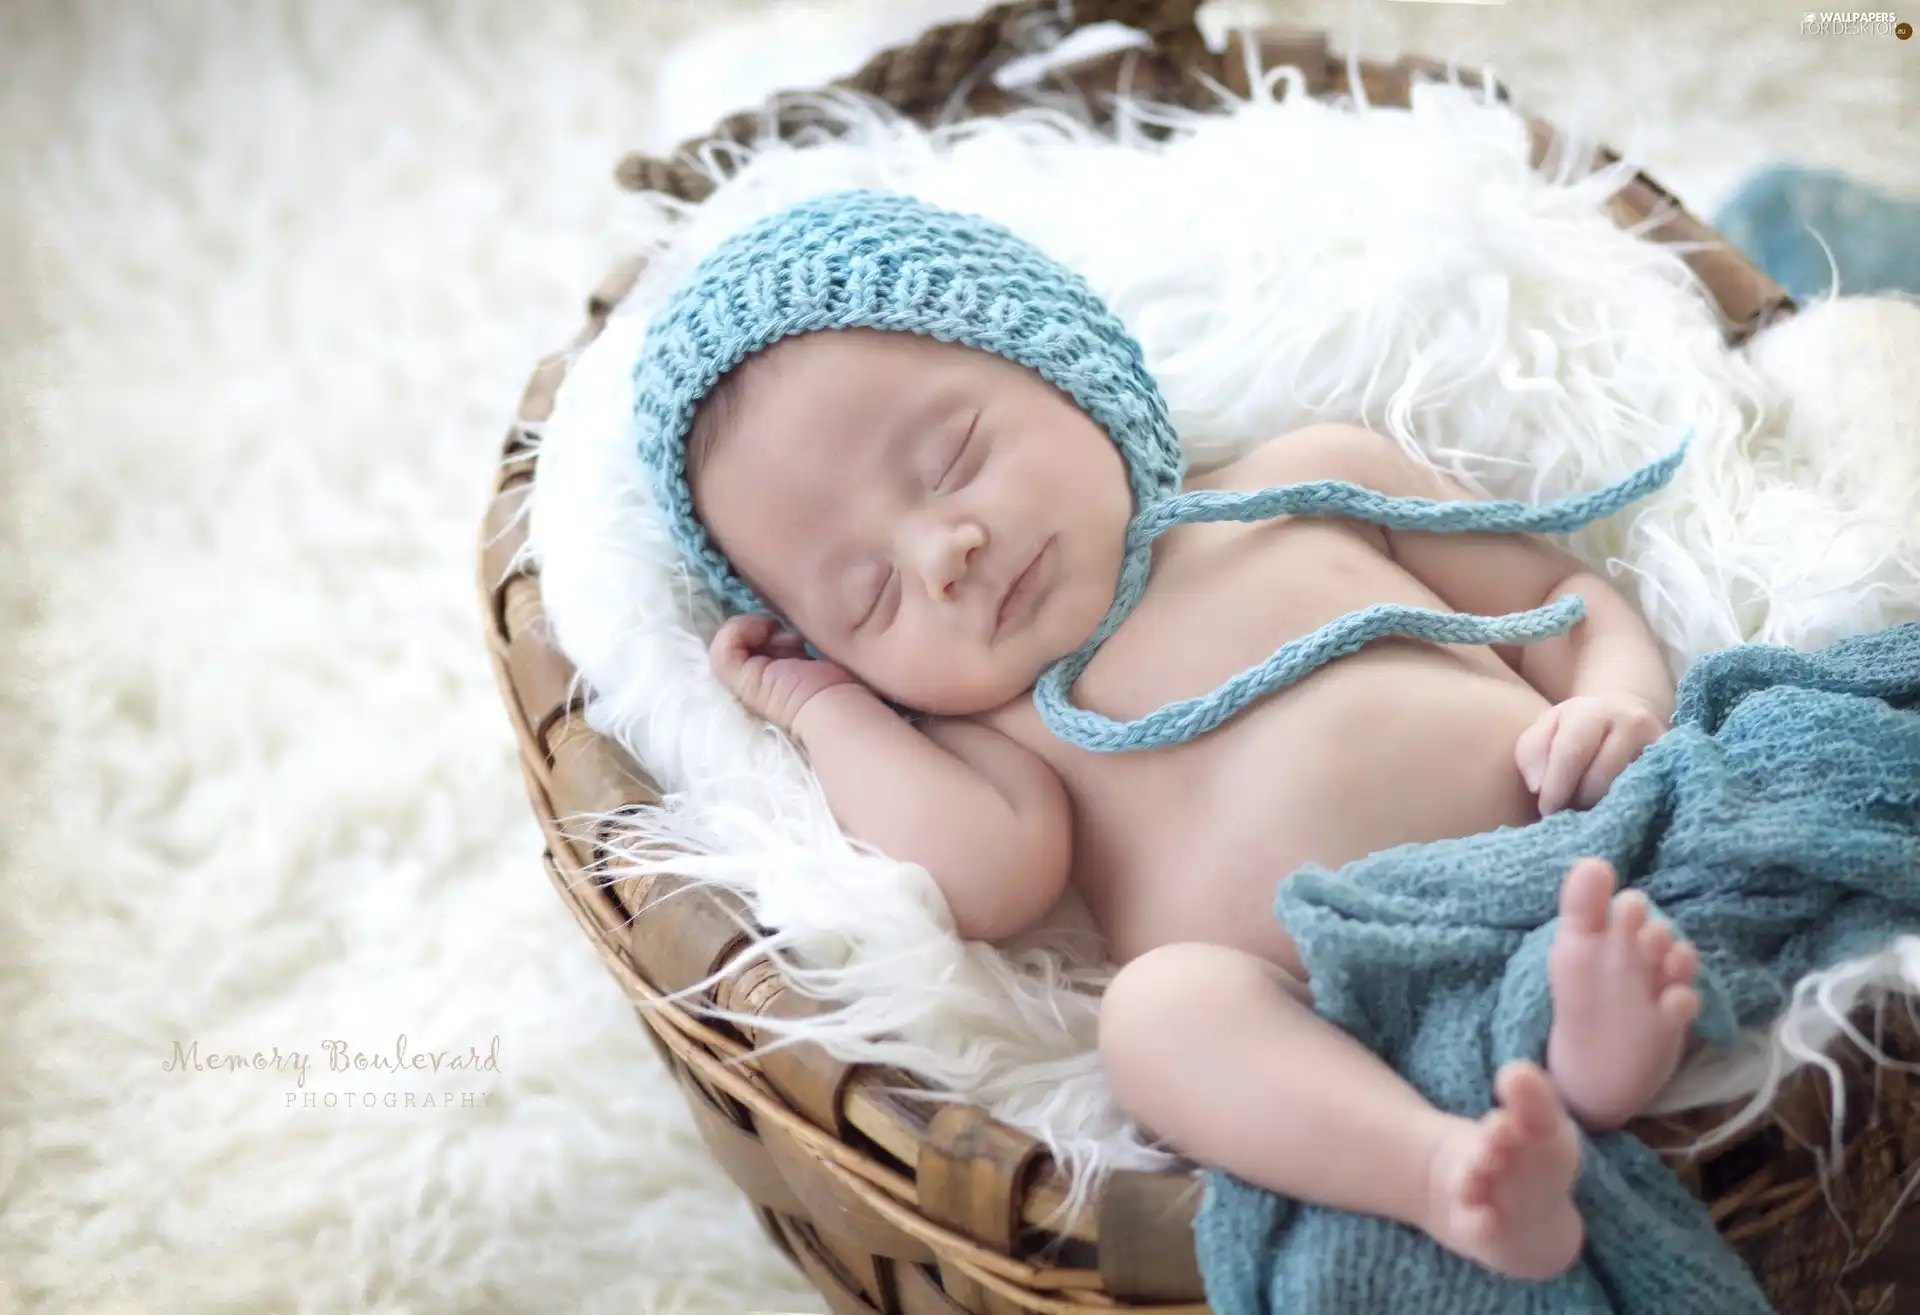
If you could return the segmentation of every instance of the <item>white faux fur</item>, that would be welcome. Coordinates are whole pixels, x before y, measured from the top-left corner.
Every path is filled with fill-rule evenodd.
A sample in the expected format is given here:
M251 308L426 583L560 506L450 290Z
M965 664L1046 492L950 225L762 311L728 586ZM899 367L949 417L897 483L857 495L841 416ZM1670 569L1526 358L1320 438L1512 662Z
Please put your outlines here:
M633 861L736 888L777 936L768 951L805 960L804 985L848 1004L808 1033L846 1057L903 1065L1047 1138L1064 1160L1091 1168L1155 1162L1111 1104L1092 1049L1101 964L1094 939L1046 934L1008 953L957 940L926 874L848 845L793 747L739 709L708 671L703 644L719 619L710 600L676 568L628 441L629 364L662 291L727 230L802 196L854 184L900 188L1004 221L1084 272L1139 337L1196 467L1327 416L1365 422L1491 495L1545 499L1613 480L1695 430L1694 452L1672 486L1631 515L1573 537L1571 549L1614 575L1643 608L1677 671L1706 651L1748 639L1808 646L1920 614L1920 386L1892 362L1920 345L1920 309L1890 300L1817 306L1743 355L1726 351L1710 307L1678 254L1617 230L1601 207L1623 175L1555 179L1529 169L1522 120L1458 86L1434 85L1402 112L1258 95L1223 116L1187 118L1168 145L1107 141L1051 110L926 133L847 101L832 104L850 131L837 145L767 146L703 207L640 206L634 220L652 268L600 339L577 360L545 432L530 534L555 635L597 693L592 718L654 769L672 794L645 827L698 857ZM1699 1075L1716 1096L1764 1083L1771 1060L1804 1058L1813 1031L1868 986L1920 982L1911 945L1808 986L1775 1043L1737 1068Z

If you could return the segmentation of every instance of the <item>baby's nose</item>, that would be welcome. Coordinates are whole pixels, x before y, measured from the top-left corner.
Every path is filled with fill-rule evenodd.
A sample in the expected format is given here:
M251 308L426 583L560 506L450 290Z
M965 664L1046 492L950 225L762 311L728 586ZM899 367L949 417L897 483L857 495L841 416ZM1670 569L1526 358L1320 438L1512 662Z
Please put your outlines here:
M960 522L930 527L923 539L923 574L930 597L935 601L949 601L968 573L975 555L988 543L984 528L968 519Z

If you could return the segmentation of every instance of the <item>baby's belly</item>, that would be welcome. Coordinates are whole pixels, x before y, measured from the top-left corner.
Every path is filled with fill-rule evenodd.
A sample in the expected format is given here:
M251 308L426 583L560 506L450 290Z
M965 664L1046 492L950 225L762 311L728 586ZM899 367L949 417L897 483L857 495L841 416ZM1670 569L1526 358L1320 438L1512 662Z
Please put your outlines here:
M1514 742L1549 704L1486 649L1450 651L1412 641L1387 641L1340 660L1190 746L1144 753L1056 760L1076 807L1076 884L1122 962L1166 942L1197 941L1238 946L1300 971L1292 946L1271 910L1277 886L1303 863L1334 867L1396 845L1454 837L1537 820L1538 813L1514 763Z

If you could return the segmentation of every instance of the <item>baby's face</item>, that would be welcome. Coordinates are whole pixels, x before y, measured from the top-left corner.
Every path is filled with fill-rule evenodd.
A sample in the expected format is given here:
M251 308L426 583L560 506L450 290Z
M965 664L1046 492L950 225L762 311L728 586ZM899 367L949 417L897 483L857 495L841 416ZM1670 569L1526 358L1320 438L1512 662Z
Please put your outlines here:
M1071 400L1033 373L996 355L905 333L850 329L789 337L750 361L712 455L694 480L695 512L740 576L823 653L895 703L939 715L964 716L998 707L1029 689L1047 666L1085 643L1110 607L1117 587L1132 499L1123 460L1108 435Z

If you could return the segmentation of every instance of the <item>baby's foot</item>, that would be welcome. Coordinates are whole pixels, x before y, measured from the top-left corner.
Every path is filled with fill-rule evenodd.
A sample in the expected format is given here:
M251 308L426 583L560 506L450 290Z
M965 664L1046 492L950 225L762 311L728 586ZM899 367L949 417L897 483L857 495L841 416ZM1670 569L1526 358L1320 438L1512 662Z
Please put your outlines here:
M1578 1256L1584 1241L1584 1226L1571 1197L1581 1161L1578 1133L1549 1078L1537 1065L1522 1061L1506 1065L1496 1077L1495 1090L1499 1105L1477 1122L1461 1121L1436 1152L1431 1177L1432 1211L1426 1230L1442 1245L1495 1271L1518 1279L1545 1280L1563 1273Z
M1674 1073L1701 1001L1692 983L1698 967L1698 953L1662 923L1650 920L1647 899L1635 890L1616 895L1613 869L1600 859L1582 859L1569 870L1561 893L1560 920L1549 958L1549 978L1555 1012L1548 1047L1548 1069L1569 1110L1590 1131L1617 1130L1642 1110Z

